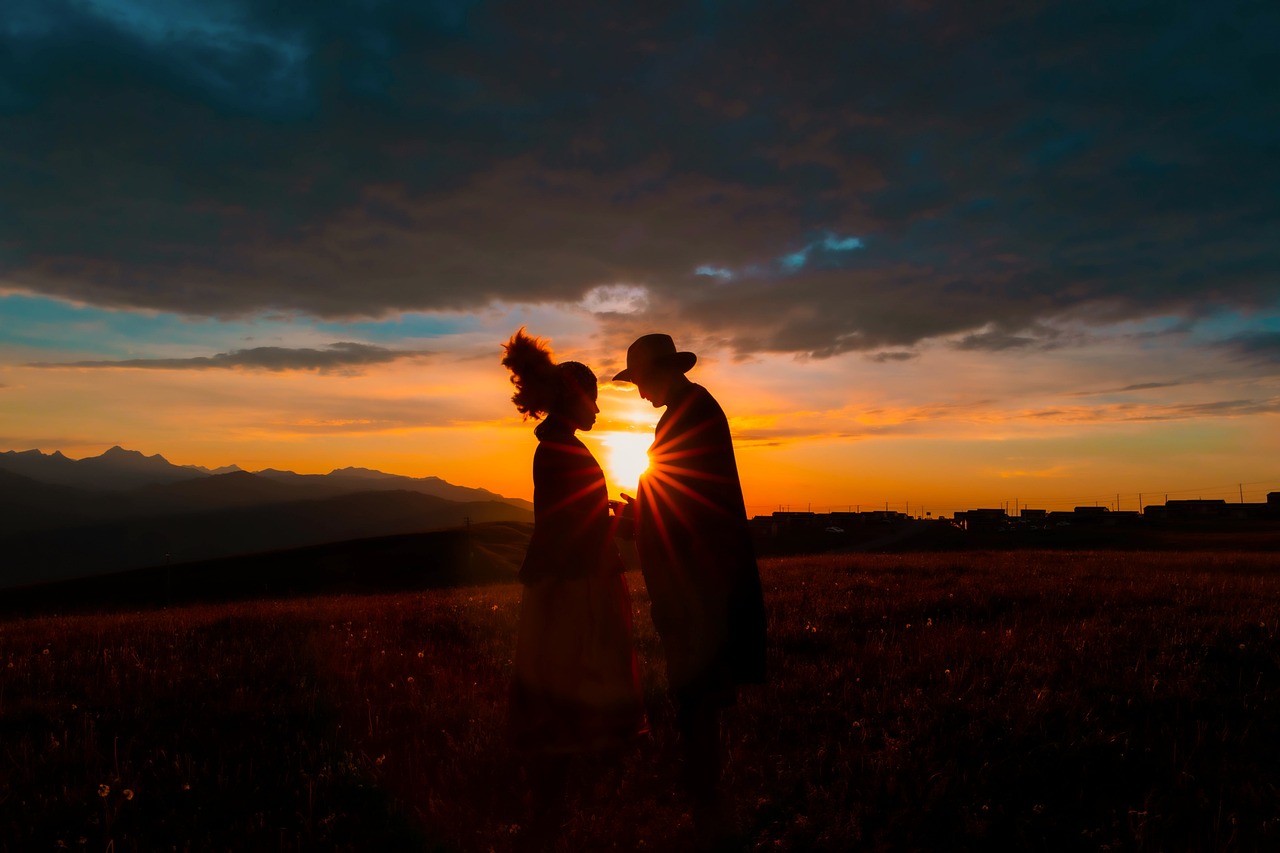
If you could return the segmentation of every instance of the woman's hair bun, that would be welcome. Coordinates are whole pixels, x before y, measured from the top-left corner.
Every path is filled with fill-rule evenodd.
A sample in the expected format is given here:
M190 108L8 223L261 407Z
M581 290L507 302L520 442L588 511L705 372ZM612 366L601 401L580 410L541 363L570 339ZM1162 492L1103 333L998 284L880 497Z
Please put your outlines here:
M527 418L539 419L549 411L559 395L560 380L548 341L526 333L522 326L504 345L504 357L501 362L511 373L510 381L517 388L511 399L518 410Z

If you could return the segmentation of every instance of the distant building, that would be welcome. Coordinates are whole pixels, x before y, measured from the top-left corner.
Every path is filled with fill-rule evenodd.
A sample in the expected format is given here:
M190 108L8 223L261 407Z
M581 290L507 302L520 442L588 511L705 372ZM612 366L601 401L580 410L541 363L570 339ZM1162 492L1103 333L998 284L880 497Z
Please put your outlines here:
M1153 504L1144 506L1138 511L1113 511L1109 506L1079 506L1070 511L1051 511L1029 508L1022 509L1018 517L1010 518L1005 508L980 508L954 512L952 524L966 530L1035 529L1041 527L1139 524L1145 521L1177 523L1232 522L1239 520L1280 520L1280 491L1268 492L1266 503L1230 503L1221 499L1172 500L1162 505ZM753 532L760 537L775 538L785 533L792 536L799 531L853 532L855 528L907 521L909 517L905 513L886 510L823 513L779 511L767 516L755 516L750 521Z
M875 510L858 512L839 512L823 513L778 511L766 516L755 516L750 519L751 528L759 535L776 536L784 531L788 531L838 528L843 532L860 525L893 523L908 520L908 516L904 513L896 511Z
M776 537L781 531L808 528L814 526L816 515L811 512L791 512L777 511L768 516L756 516L751 519L750 525L757 533Z
M901 512L890 510L875 510L858 513L856 513L863 523L870 522L874 522L887 523L897 521L906 520L907 516Z
M1178 523L1199 523L1229 520L1262 520L1280 517L1280 499L1275 492L1268 494L1268 501L1264 503L1229 502L1222 499L1171 500L1162 506L1147 506L1143 512L1148 519Z
M1109 511L1104 507L1078 507L1070 511L1058 510L1047 512L1036 521L1043 524L1046 528L1056 526L1069 526L1075 524L1099 523L1105 520L1105 514ZM1084 512L1080 512L1083 508Z
M966 530L987 529L997 528L1006 524L1008 520L1007 512L1002 508L980 508L954 513L954 521Z
M1193 500L1170 500L1165 503L1165 517L1170 520L1198 520L1227 517L1227 501L1220 499L1212 499L1208 500L1197 499Z
M771 517L774 522L782 525L805 526L811 526L817 516L812 512L803 512L779 511L772 513Z

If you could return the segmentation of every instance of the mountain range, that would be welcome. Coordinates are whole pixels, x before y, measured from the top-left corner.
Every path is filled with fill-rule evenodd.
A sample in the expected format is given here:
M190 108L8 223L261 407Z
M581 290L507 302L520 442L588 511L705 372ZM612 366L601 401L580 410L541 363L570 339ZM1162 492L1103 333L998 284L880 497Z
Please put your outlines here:
M406 534L493 521L532 521L532 503L481 489L456 485L436 477L414 478L361 468L341 468L321 476L269 469L251 473L234 466L216 469L174 465L158 454L150 456L116 446L99 456L75 460L56 451L48 455L37 450L0 452L0 587L160 565L167 565L336 542L365 537Z
M201 466L181 466L172 464L159 454L147 456L138 451L115 446L98 456L75 460L57 451L47 455L38 450L0 452L0 470L23 476L45 484L65 486L97 492L128 492L147 486L205 483L188 487L195 493L216 494L229 482L238 483L229 490L242 489L250 477L315 488L314 494L339 494L361 491L404 489L456 501L495 500L530 509L533 505L526 500L507 498L485 489L457 486L437 477L415 478L355 467L336 469L325 475L305 475L273 469L250 473L233 464L212 470ZM237 480L225 480L229 475L236 475Z

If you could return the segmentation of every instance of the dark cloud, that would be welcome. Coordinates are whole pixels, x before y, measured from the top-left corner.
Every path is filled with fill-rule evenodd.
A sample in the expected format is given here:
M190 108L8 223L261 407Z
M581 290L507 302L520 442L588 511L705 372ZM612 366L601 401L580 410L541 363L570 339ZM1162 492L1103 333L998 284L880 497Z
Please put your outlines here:
M1015 335L999 331L984 331L965 336L955 344L956 348L962 350L976 350L999 351L1037 346L1038 340L1033 337L1022 335Z
M261 347L238 350L206 357L136 359L30 363L24 366L40 368L122 368L171 370L252 369L276 372L303 370L323 372L349 371L403 359L422 358L432 353L420 350L395 350L373 345L339 341L323 349L307 348Z
M1172 421L1202 418L1235 417L1280 413L1280 397L1259 399L1243 399L1159 405L1140 405L1128 403L1072 408L1058 408L1018 413L1017 417L1070 422Z
M1280 11L1265 3L932 3L806 4L802 14L785 2L600 4L228 2L193 11L189 4L76 4L54 0L12 0L0 41L0 275L19 287L99 304L222 316L280 310L330 317L377 316L403 309L473 309L493 302L576 302L600 285L642 286L647 298L602 316L619 339L659 325L724 341L737 350L831 354L909 347L927 337L963 336L961 345L993 351L1040 345L1021 334L1066 319L1105 320L1276 306L1280 94L1274 45L1280 37Z
M884 363L898 361L907 361L917 358L919 354L915 352L905 351L883 351L868 355L869 360L878 363Z
M1114 394L1176 387L1187 384L1184 380L1138 383L1116 388L1075 392L1066 395L1074 397Z
M1153 382L1133 384L1117 389L1118 392L1127 392L1143 390L1150 390L1171 387L1175 387L1184 383L1173 381L1175 382Z
M1280 332L1272 331L1263 331L1259 332L1240 334L1218 344L1238 359L1256 364L1274 367L1280 365Z
M1134 415L1134 420L1165 420L1200 417L1239 416L1280 413L1280 397L1260 400L1248 399L1219 401L1158 407L1155 411Z

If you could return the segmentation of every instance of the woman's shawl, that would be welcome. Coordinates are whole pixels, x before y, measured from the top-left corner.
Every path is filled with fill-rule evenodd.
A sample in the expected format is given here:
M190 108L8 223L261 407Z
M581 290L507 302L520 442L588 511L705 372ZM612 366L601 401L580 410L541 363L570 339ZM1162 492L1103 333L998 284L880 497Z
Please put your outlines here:
M606 482L599 464L570 428L558 426L549 421L538 429L539 444L533 462L534 496L534 529L528 551L519 572L519 579L527 584L549 577L568 578L581 577L598 571L617 572L623 568L613 539Z

